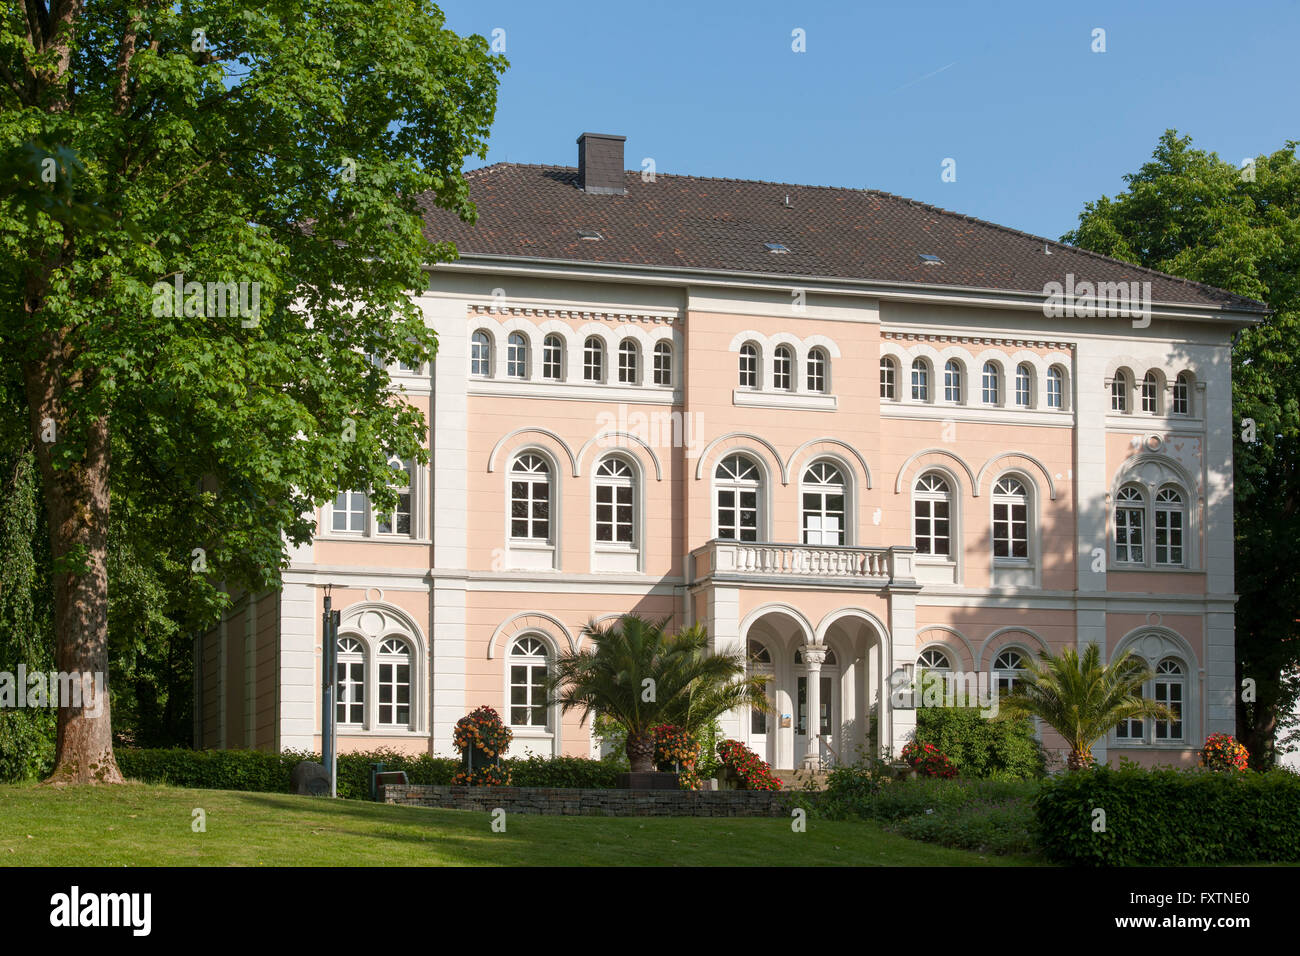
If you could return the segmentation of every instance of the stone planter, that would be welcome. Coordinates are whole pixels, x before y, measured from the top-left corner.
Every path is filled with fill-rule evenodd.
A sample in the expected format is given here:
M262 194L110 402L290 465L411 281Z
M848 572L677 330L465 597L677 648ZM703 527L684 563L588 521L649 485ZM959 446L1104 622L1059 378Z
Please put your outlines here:
M890 764L891 773L893 778L898 780L909 779L917 779L917 772L908 764L900 761Z

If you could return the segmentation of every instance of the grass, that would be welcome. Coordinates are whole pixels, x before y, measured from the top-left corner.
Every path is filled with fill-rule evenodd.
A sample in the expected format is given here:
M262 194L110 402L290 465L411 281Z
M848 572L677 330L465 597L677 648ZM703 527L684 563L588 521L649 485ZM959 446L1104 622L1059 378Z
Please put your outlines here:
M121 786L55 788L37 785L0 785L0 866L437 866L622 865L645 866L980 866L1028 863L936 846L886 832L876 822L808 819L806 833L793 833L790 821L779 819L662 818L615 818L508 815L505 833L493 833L488 813L429 809L263 793L185 789L133 783ZM206 833L192 832L193 809L206 812Z

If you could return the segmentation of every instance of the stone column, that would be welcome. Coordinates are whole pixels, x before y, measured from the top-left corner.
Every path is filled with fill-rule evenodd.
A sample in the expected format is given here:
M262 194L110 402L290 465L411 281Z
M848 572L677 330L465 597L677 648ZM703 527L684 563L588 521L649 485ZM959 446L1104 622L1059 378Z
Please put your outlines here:
M802 648L803 659L806 667L807 693L807 749L803 762L803 769L818 771L822 769L820 754L820 668L826 658L825 646L809 644Z

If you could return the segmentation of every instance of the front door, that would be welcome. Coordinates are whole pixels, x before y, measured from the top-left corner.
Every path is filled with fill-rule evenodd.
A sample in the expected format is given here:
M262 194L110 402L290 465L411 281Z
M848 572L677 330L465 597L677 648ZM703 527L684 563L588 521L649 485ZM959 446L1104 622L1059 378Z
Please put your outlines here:
M816 747L815 738L810 741L809 733L807 681L807 675L798 675L797 680L797 693L796 716L794 739L794 767L800 767L811 746ZM820 698L819 705L819 732L828 744L833 744L833 731L832 714L836 713L835 689L838 682L831 676L822 671L819 681Z

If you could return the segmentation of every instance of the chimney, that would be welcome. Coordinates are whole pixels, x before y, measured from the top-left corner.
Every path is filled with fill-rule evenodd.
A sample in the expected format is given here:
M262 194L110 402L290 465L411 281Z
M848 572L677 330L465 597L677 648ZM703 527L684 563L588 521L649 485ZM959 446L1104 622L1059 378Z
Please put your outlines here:
M627 137L606 134L584 133L576 140L579 147L579 187L589 194L622 195L626 193L626 184L624 168L624 144Z

